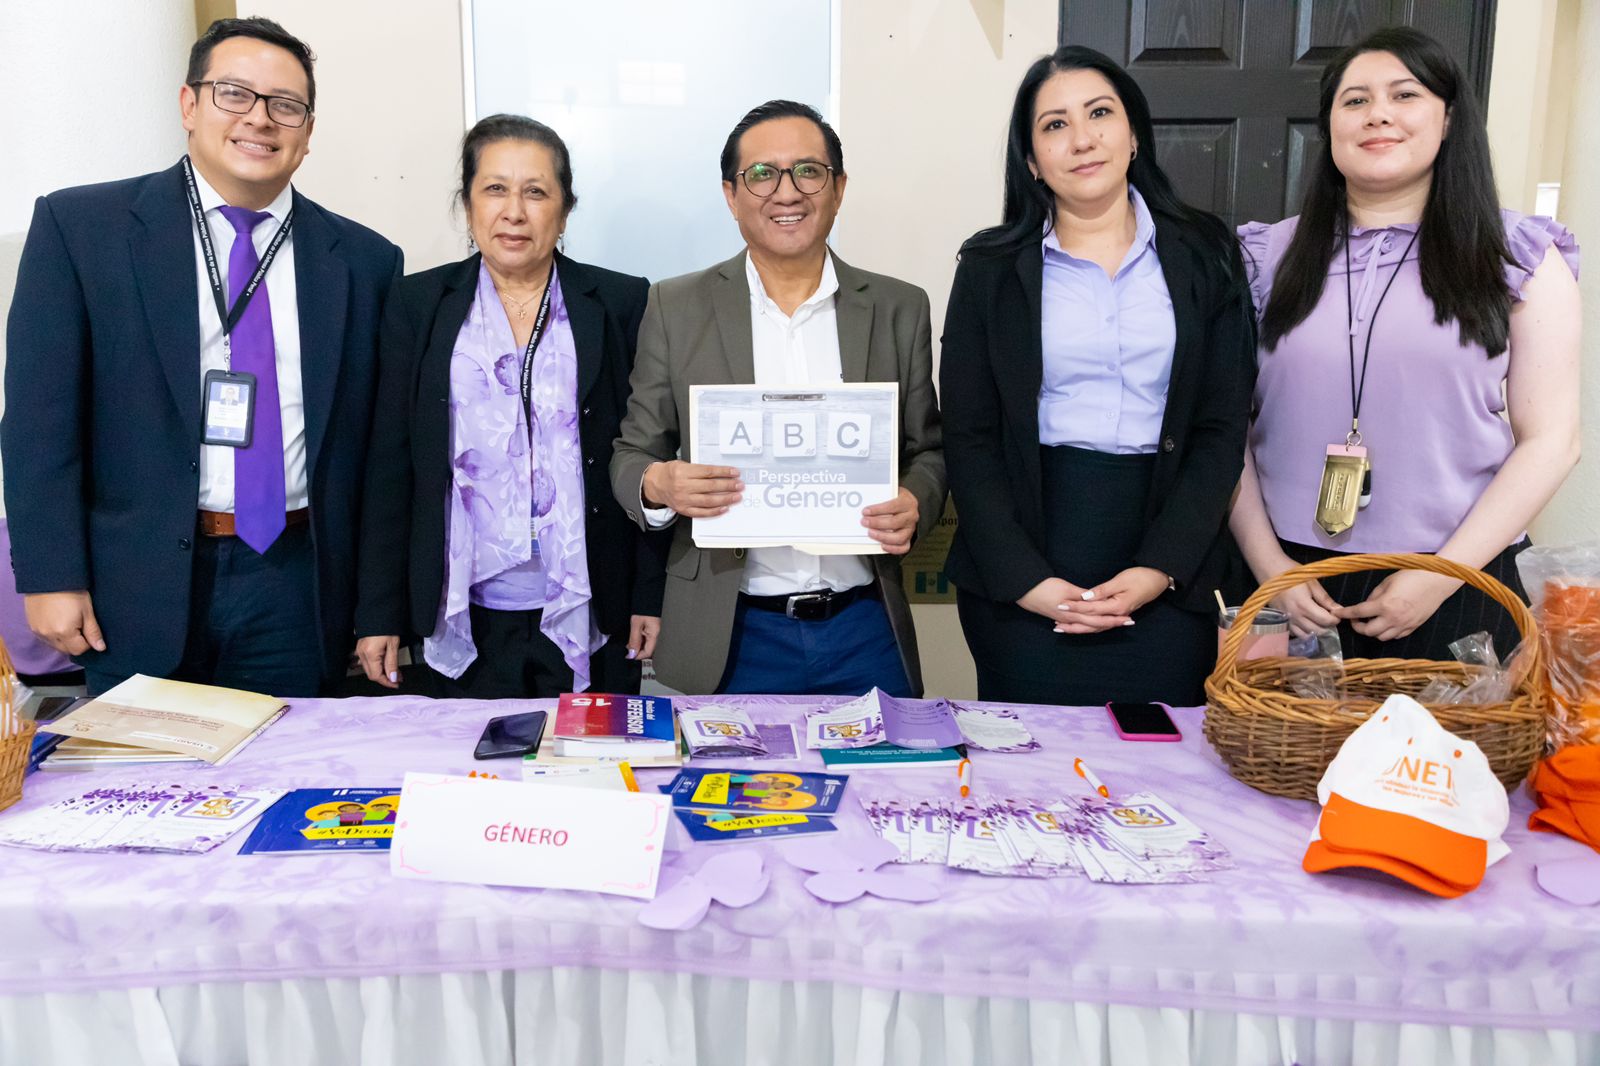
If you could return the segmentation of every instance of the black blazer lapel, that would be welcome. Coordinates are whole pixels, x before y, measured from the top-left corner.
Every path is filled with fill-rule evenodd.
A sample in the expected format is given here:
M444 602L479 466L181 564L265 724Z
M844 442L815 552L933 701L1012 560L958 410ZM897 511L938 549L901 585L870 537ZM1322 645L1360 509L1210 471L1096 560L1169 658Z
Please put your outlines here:
M584 266L558 254L556 260L561 293L567 312L577 354L577 396L580 404L586 399L598 378L604 356L605 307L596 296L597 283L592 275Z
M1158 222L1155 238L1157 252L1172 304L1175 329L1175 346L1168 386L1168 398L1163 419L1162 438L1171 436L1175 425L1188 423L1191 417L1192 399L1199 385L1195 380L1204 358L1202 347L1204 309L1200 305L1194 253L1177 224Z
M185 202L181 164L149 178L132 207L144 230L129 241L134 275L157 356L186 430L198 449L201 432L201 402L199 312L192 217Z
M455 343L475 299L481 257L476 254L458 264L448 274L419 363L414 419L415 455L438 457L443 477L448 478L451 460L450 443L450 370Z
M1043 373L1042 336L1042 286L1043 254L1040 242L1028 241L1017 253L1015 270L1027 308L1027 314L1017 322L1024 334L994 353L1011 357L1012 361L1007 373L999 375L1002 403L1015 425L1014 439L1026 442L1039 442L1038 403ZM1041 494L1028 501L1042 522L1042 468L1037 447L1024 447L1020 457L1024 467L1027 484L1041 486Z
M316 205L295 192L292 242L294 248L306 441L306 465L308 481L314 480L321 445L331 417L344 350L344 338L350 273L346 264L334 254L339 239Z

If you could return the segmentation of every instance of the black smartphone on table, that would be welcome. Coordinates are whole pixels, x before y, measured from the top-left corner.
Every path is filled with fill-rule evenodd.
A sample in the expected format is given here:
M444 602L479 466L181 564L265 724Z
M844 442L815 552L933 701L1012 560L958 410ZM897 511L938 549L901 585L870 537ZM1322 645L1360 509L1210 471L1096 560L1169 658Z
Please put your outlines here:
M487 724L476 746L474 757L480 760L528 755L536 752L545 727L547 713L543 711L533 711L492 718Z

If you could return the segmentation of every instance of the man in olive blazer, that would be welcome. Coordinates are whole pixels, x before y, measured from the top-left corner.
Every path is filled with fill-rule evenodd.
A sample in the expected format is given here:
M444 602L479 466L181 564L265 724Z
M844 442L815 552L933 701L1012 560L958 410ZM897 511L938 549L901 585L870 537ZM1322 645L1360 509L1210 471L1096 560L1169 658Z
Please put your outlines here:
M921 695L922 683L911 616L901 581L899 556L939 519L946 490L937 402L931 378L931 333L927 295L912 285L848 266L824 244L844 188L842 153L833 131L805 106L776 100L751 111L731 135L723 156L724 191L747 244L746 251L714 267L653 285L642 322L628 408L611 463L612 489L625 512L645 529L677 519L668 559L661 632L654 659L658 679L679 691L852 692L872 687ZM889 554L814 558L786 549L700 549L693 543L690 518L719 514L740 498L736 470L679 461L693 452L688 400L692 385L780 383L773 369L774 328L798 342L811 376L782 378L782 385L896 381L900 391L900 492L896 500L864 509L864 524ZM889 652L869 662L875 623Z

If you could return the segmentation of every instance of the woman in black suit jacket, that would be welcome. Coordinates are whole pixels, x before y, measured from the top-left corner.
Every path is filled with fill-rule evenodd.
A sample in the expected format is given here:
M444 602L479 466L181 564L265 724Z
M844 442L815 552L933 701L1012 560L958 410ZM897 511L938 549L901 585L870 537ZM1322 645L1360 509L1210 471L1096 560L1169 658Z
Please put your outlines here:
M946 568L957 586L961 623L977 664L980 699L1070 705L1125 701L1200 702L1215 652L1213 596L1230 549L1224 520L1241 469L1253 375L1250 305L1236 245L1219 219L1183 205L1156 164L1148 106L1136 83L1110 59L1088 48L1065 47L1033 64L1018 90L1009 130L1004 221L964 244L948 307L940 366L948 478L960 521Z
M633 353L647 294L647 281L573 261L555 249L575 200L567 147L550 128L522 116L496 115L480 121L463 139L461 196L478 255L402 279L386 304L376 410L364 506L357 613L358 656L369 679L395 688L397 649L404 634L422 638L429 690L438 697L548 697L567 691L638 692L641 660L651 655L658 630L668 533L642 534L615 502L607 481L611 452L627 402Z

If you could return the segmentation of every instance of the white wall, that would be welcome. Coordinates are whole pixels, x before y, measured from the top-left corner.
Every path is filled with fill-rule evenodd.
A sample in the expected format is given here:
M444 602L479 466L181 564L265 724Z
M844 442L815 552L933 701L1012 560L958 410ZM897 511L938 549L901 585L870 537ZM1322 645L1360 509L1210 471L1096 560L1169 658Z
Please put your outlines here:
M1594 256L1600 249L1600 130L1594 120L1592 102L1600 97L1600 2L1585 0L1577 26L1576 68L1569 88L1573 103L1566 135L1565 165L1562 173L1561 218L1585 244L1586 257L1579 279L1584 309L1584 358L1582 395L1584 458L1532 530L1535 539L1555 543L1592 539L1600 535L1600 266Z
M178 97L194 32L195 9L191 0L51 0L47 2L6 1L0 5L0 141L5 153L0 170L0 322L8 316L23 242L36 197L60 188L125 177L171 166L183 152L184 138L179 122ZM105 78L107 101L96 108L83 100L80 79L98 75ZM4 365L4 338L0 335L0 372Z

